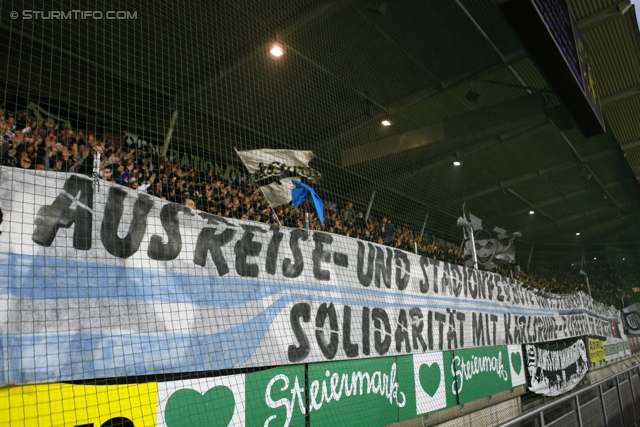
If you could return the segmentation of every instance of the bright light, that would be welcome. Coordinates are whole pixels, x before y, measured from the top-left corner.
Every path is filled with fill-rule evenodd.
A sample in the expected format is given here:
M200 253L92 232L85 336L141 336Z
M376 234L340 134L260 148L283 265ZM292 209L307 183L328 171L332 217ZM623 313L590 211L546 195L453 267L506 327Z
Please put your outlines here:
M458 161L454 161L453 164L455 166L459 166L462 164Z
M594 261L595 260L598 258L594 257Z
M278 57L282 56L284 52L282 47L280 45L276 44L274 45L273 45L270 51L270 54L273 56Z
M627 259L625 258L623 258L623 261Z
M384 120L380 123L384 126L390 126L391 124L391 122L387 120Z
M577 232L576 235L579 236L580 234L580 232Z
M532 211L531 209L529 212L530 215L533 215L534 213L533 209Z

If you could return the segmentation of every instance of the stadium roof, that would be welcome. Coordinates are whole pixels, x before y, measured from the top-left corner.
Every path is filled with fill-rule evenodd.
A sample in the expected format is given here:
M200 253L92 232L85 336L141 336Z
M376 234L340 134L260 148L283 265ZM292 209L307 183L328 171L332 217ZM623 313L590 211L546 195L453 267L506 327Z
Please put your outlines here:
M493 0L415 1L410 0L326 2L280 0L236 2L126 2L127 10L138 12L136 21L6 21L11 4L3 3L0 43L10 47L13 61L6 79L31 97L37 94L59 100L60 107L75 109L86 117L98 113L124 130L164 133L173 109L181 112L173 138L231 159L232 147L312 149L316 154L315 166L323 173L322 191L366 205L376 190L374 209L418 229L429 212L429 228L446 238L460 239L455 223L466 201L467 210L503 228L522 231L524 241L538 248L574 254L592 245L611 245L635 252L640 241L638 198L640 170L640 40L634 6L627 1L572 0L568 3L591 49L608 132L603 135L585 139ZM268 54L270 44L281 43L285 54L276 60ZM111 9L106 1L95 8ZM391 126L381 126L381 120L390 120Z

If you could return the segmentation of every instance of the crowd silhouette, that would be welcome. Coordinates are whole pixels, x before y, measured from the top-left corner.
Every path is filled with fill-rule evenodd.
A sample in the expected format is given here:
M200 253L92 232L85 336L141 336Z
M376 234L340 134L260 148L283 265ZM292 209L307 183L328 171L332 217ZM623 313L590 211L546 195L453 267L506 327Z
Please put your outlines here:
M397 225L387 217L378 218L368 217L350 201L341 206L330 202L325 203L325 224L321 225L313 209L308 206L295 209L292 204L272 208L259 189L245 180L226 181L223 177L186 168L177 161L140 151L113 136L101 136L85 131L57 125L53 120L40 120L29 115L26 110L15 113L0 109L0 131L3 140L1 155L2 165L6 167L76 173L92 176L96 173L100 179L117 184L195 209L225 217L296 228L305 227L305 212L309 213L309 228L394 247L439 260L462 265L465 261L462 247L431 236L421 237L410 228ZM512 277L528 285L552 293L566 294L586 289L576 266L570 267L547 266L541 265L533 271L498 269L499 274ZM633 285L611 266L598 264L587 268L590 279L592 296L598 301L619 306L620 290ZM94 153L99 153L99 169L94 171Z

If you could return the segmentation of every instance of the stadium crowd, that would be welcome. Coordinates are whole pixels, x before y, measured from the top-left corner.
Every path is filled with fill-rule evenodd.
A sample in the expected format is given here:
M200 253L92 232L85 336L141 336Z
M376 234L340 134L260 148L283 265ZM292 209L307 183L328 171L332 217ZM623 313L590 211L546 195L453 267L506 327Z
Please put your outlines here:
M100 179L131 188L166 200L220 216L296 228L304 228L304 211L310 212L309 228L320 230L399 248L435 259L458 264L464 264L464 254L460 247L432 238L422 238L406 227L399 227L383 216L380 221L368 218L349 201L341 209L334 203L325 203L325 224L321 226L312 208L294 209L291 203L273 209L259 190L245 181L228 182L212 173L204 174L193 169L186 169L170 159L138 152L135 147L126 146L118 138L104 137L70 127L60 128L51 120L38 120L24 111L15 114L0 109L0 132L3 140L1 156L3 166L84 174L90 176L94 175L94 153L100 153L99 174ZM529 285L547 292L565 294L584 289L584 281L576 269L539 266L534 273L521 271L520 267L512 270L498 269L499 274L513 277ZM590 268L592 296L603 303L614 304L619 300L620 275L609 266L608 268Z

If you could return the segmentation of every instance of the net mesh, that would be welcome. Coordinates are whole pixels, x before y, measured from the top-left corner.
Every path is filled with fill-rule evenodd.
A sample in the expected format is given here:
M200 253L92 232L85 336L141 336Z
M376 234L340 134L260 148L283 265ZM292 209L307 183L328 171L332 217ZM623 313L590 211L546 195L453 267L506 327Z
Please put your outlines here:
M388 425L502 393L522 392L528 379L526 344L552 341L559 352L588 335L609 339L619 309L637 301L636 199L627 168L612 133L586 140L575 126L562 127L563 108L532 60L523 54L509 63L504 57L522 50L520 43L492 1L408 2L217 1L143 2L128 0L72 4L54 0L45 4L0 0L0 130L2 134L0 181L1 324L0 419L12 426L25 426ZM507 420L527 408L505 403L484 425ZM479 233L471 242L456 223L462 215ZM593 309L601 321L586 317L571 322L574 307ZM473 246L482 271L473 272Z

